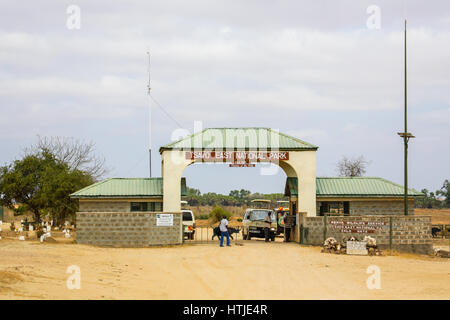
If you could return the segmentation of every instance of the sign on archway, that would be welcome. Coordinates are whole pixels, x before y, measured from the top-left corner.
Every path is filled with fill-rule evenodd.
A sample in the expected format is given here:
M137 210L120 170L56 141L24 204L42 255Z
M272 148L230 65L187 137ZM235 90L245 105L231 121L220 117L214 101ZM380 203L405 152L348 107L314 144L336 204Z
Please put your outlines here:
M285 151L271 151L267 152L259 151L187 151L185 154L186 159L191 160L198 162L232 162L236 163L245 162L273 162L283 160L289 160L289 152Z
M316 168L315 153L318 147L270 128L210 128L193 134L164 146L160 148L162 159L163 193L163 211L173 212L181 210L180 201L181 197L179 187L181 177L185 168L194 163L228 163L230 167L254 167L256 163L270 163L279 166L286 173L287 177L297 178L299 192L297 198L293 200L292 210L296 212L306 212L308 216L316 216L316 179L315 172ZM269 168L261 168L261 175L275 174L276 170Z

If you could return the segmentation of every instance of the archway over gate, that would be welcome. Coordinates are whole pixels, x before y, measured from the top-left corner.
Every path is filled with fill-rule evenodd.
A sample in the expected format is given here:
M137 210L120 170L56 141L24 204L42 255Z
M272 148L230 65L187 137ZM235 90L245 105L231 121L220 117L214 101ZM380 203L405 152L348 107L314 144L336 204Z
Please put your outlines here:
M291 199L291 212L305 212L307 216L316 216L316 151L318 147L296 138L269 128L209 128L199 132L195 133L184 138L161 147L160 152L162 159L163 195L163 211L168 212L172 211L176 212L181 210L180 202L181 198L180 183L183 172L186 167L194 163L215 162L225 162L233 166L249 166L256 162L268 162L278 165L283 169L287 176L297 178L298 199Z

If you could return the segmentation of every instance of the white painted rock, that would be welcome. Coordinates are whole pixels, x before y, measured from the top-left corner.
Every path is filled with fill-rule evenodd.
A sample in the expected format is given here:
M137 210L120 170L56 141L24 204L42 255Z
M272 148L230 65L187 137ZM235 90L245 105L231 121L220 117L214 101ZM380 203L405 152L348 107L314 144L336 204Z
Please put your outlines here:
M65 238L70 238L71 237L70 233L65 233Z
M23 241L24 239L25 241L25 237L23 236L19 236L19 240Z

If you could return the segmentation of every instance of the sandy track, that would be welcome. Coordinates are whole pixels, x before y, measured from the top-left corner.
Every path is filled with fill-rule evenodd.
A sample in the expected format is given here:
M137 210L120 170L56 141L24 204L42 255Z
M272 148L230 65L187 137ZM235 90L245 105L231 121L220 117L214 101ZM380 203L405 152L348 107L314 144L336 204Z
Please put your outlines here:
M221 248L215 245L190 245L160 248L125 249L121 248L102 248L72 244L25 242L10 240L0 240L0 299L7 299L450 299L450 259L422 257L407 255L370 257L323 254L318 247L304 247L294 243L285 244L278 242L266 244L262 241L245 241L243 246L237 246ZM81 269L81 290L69 290L66 286L66 270L69 265L78 265ZM369 290L366 286L366 270L369 265L378 265L381 270L381 290Z

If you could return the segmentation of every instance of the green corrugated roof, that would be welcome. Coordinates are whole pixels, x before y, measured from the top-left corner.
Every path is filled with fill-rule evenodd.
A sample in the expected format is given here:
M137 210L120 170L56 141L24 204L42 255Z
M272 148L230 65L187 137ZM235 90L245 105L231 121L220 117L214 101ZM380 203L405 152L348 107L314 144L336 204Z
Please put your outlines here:
M403 186L397 184L382 178L376 177L316 177L316 196L319 197L402 197L404 194L404 190ZM288 177L286 182L285 191L285 195L290 196L288 195L298 196L297 183L297 178L292 177ZM408 189L408 196L423 196L423 194L413 189Z
M163 197L163 182L162 178L110 178L86 187L70 195L73 198L142 198ZM187 194L186 186L186 182L185 178L181 178L181 195L183 196Z
M184 150L188 151L197 150L275 150L286 151L317 150L318 147L294 137L284 134L269 128L263 128L253 127L251 128L209 128L186 137L182 139L168 144L160 148L160 153L165 150Z

